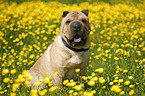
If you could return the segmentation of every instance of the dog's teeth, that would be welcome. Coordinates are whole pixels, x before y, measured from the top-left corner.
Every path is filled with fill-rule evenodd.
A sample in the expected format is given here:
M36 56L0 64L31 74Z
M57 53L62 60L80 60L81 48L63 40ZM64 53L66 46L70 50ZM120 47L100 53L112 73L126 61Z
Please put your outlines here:
M80 42L81 40L81 38L76 38L78 39L74 39L74 42Z

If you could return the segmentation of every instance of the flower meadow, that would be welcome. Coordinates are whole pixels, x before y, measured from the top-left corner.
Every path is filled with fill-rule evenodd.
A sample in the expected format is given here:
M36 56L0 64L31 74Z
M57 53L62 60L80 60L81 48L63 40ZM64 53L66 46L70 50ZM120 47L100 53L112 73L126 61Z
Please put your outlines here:
M34 2L25 2L18 4L14 2L10 4L4 2L0 3L0 69L0 95L3 96L45 96L49 95L56 96L131 96L129 95L138 96L145 96L145 9L141 9L137 6L133 6L125 4L116 4L112 5L107 3L99 2L94 2L90 4L86 2L83 2L79 4L65 4L57 2L46 2L36 1ZM79 76L80 69L74 70L78 73L79 81L69 80L64 80L63 83L64 87L60 89L56 86L55 87L50 79L53 77L46 72L47 77L40 78L40 81L35 84L35 86L41 86L41 82L43 81L48 84L44 88L39 91L33 88L29 88L28 85L32 78L29 74L28 70L30 69L39 57L43 54L46 49L54 40L55 36L59 34L59 29L61 21L61 17L63 12L68 10L73 11L84 9L88 9L90 13L89 14L89 19L91 27L90 38L91 43L90 54L90 59L86 74L85 76ZM25 81L26 77L28 81ZM57 72L54 74L57 75Z

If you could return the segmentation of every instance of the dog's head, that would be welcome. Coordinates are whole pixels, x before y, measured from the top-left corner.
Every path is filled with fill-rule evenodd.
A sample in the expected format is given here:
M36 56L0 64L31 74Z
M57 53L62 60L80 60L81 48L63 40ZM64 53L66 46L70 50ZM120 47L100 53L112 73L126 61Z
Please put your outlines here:
M60 34L61 36L67 43L68 44L72 47L73 47L77 48L85 45L88 40L90 31L90 28L88 16L89 11L88 10L85 10L81 11L73 11L75 12L68 11L64 11L62 17L62 21L60 29Z

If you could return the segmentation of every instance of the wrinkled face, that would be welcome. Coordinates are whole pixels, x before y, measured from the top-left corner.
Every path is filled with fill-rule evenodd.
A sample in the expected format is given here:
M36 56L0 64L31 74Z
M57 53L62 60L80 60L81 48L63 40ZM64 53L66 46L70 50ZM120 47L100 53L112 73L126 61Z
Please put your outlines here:
M84 46L86 43L88 39L90 31L90 27L88 17L87 18L88 14L88 10L85 10L81 11L73 11L75 12L68 11L64 11L63 13L61 26L60 30L61 34L60 32L61 37L71 46L74 47Z

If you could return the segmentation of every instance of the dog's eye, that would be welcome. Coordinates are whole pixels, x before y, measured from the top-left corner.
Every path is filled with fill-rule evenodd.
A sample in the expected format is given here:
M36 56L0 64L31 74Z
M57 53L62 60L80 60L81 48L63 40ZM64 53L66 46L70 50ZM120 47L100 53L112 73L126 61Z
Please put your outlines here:
M69 19L67 22L66 20L66 24L69 24L70 23Z
M87 21L84 19L82 19L82 22L85 23Z

